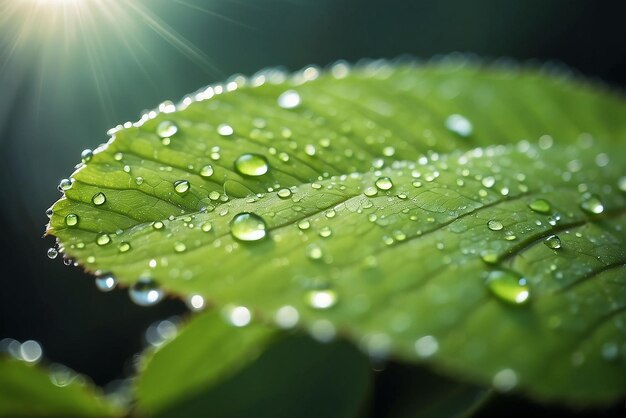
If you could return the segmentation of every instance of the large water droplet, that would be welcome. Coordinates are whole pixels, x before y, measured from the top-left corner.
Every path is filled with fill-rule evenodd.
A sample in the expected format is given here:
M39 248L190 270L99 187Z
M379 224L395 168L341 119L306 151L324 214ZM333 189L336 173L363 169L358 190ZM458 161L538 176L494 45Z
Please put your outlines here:
M283 199L289 198L292 194L291 190L287 188L282 188L284 189L280 189L277 193L278 196Z
M43 354L43 351L40 344L36 341L32 340L28 340L20 345L19 355L22 360L29 363L37 363L41 358Z
M123 241L123 242L120 243L118 247L119 252L122 253L128 252L131 248L131 244L128 242Z
M251 213L244 212L236 215L230 222L231 233L233 237L241 241L257 241L265 238L267 233L265 221L258 215Z
M65 221L66 225L71 226L76 226L78 223L79 219L78 215L71 213L65 217Z
M175 242L174 245L174 250L179 253L184 252L185 252L187 248L185 244L182 242Z
M96 278L95 281L96 286L100 291L105 292L109 292L113 290L117 285L117 280L112 274L107 274Z
M378 189L384 191L391 189L393 187L393 183L389 177L381 177L376 180L375 184Z
M498 231L503 229L503 224L499 221L493 219L488 221L488 228L493 231Z
M315 309L328 309L336 305L338 300L337 293L333 290L327 289L322 290L313 290L308 292L305 299L308 305Z
M106 201L106 197L104 193L100 192L97 192L92 198L92 203L97 206L103 205Z
M486 282L486 284L489 290L499 299L512 304L519 305L527 302L530 296L530 290L526 279L518 273L510 270L494 270L489 273Z
M162 138L167 138L171 137L177 133L178 131L178 127L174 122L170 121L163 121L157 126L156 133Z
M473 126L471 122L465 117L461 115L457 114L452 114L446 119L445 124L446 128L450 131L462 137L468 137L472 134L473 130Z
M185 180L179 180L174 182L174 188L177 193L181 195L184 194L189 191L190 187L191 187L189 181Z
M600 214L604 211L604 207L599 197L593 194L585 193L582 198L580 206L584 211L590 214Z
M156 221L152 223L152 225L153 229L158 230L160 230L164 228L164 223L161 221Z
M530 209L536 212L544 214L549 214L551 211L551 206L549 202L543 199L537 199L532 202L528 205Z
M136 304L140 306L151 306L156 304L161 301L164 295L163 291L159 287L157 282L150 278L145 277L139 279L134 285L129 288L129 295L131 300Z
M551 235L545 239L544 243L548 248L555 249L560 249L561 247L561 242L560 238L556 235Z
M260 176L265 174L268 172L269 168L268 162L264 156L257 154L248 153L242 155L237 158L234 164L236 171L243 175L250 176Z
M322 258L323 254L322 250L319 245L318 245L314 243L308 246L306 250L306 253L309 258L313 260L318 260Z
M252 318L252 313L247 307L243 306L231 306L226 308L224 312L227 319L230 324L236 327L242 327L246 326L251 322Z

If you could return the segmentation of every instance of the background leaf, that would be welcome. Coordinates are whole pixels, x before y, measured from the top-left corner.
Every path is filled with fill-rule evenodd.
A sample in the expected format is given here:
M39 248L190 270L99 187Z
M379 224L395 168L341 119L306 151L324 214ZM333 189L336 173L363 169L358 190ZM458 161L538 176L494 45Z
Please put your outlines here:
M508 72L451 66L395 69L378 63L349 75L341 64L320 78L311 68L287 81L282 73L270 72L252 79L257 88L239 87L240 79L201 91L172 114L169 105L121 131L71 176L76 180L55 205L49 232L59 237L67 254L80 260L91 270L112 271L123 283L132 284L140 277L150 277L171 292L187 295L199 293L221 304L235 303L250 307L255 315L269 321L282 306L295 307L303 325L322 340L344 331L376 357L392 353L411 361L433 360L435 367L506 391L521 386L535 396L577 403L606 402L626 393L624 343L624 156L611 151L626 137L625 102L616 96L531 71ZM241 212L262 216L268 236L258 242L241 242L231 235L230 223ZM252 177L235 168L237 159L251 152L267 160L267 174ZM76 226L66 224L70 213L79 216ZM465 152L458 151L491 144L507 144ZM247 168L264 171L262 164Z
M256 324L243 328L235 328L225 323L215 311L198 316L186 325L178 337L153 354L146 363L137 386L138 411L149 416L162 417L250 417L353 417L360 410L369 385L370 366L368 360L354 348L344 342L324 345L302 336L277 337L277 332Z
M120 416L120 410L109 403L96 393L92 387L80 382L81 377L75 375L71 378L68 371L45 371L38 367L19 361L6 358L0 358L0 417L12 418L23 417L33 418L40 417L78 418L101 417L115 417ZM51 379L62 382L63 386L55 385Z

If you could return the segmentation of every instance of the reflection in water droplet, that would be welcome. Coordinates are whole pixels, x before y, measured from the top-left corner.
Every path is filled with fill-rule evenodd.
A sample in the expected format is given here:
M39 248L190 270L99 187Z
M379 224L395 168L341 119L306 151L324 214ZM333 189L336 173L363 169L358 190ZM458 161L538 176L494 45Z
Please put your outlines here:
M128 292L131 300L136 304L140 306L151 306L156 304L161 301L164 295L163 291L159 287L157 282L147 277L139 278L136 283L129 288Z
M473 130L473 126L471 122L465 117L461 115L457 114L452 114L446 119L445 124L446 128L450 131L462 137L468 137L472 134Z
M415 350L418 356L422 358L427 358L432 356L438 351L439 345L437 339L431 335L427 335L418 339L414 344Z
M70 226L74 226L78 224L79 219L78 215L71 213L65 217L65 221L66 225Z
M106 201L106 197L104 193L100 192L97 192L92 198L92 203L97 206L103 205Z
M498 231L503 229L503 225L500 221L494 220L493 219L488 221L488 228L493 231Z
M551 211L551 206L549 202L543 199L537 199L532 202L528 205L530 209L536 212L544 214L549 214Z
M393 187L393 183L389 177L381 177L376 180L375 184L378 189L384 191L391 189Z
M236 215L230 222L231 233L233 237L241 241L257 241L266 237L266 225L263 219L256 214L244 212Z
M551 235L545 239L544 243L548 248L555 249L560 249L561 247L561 242L560 238L556 235Z
M581 205L580 203L581 209L590 214L600 214L604 211L604 207L599 197L596 195L585 193L582 198Z
M111 239L109 235L105 233L104 233L102 234L101 234L96 237L96 241L97 245L102 246L109 244L111 241Z
M240 156L236 159L234 166L237 172L243 175L252 177L264 175L268 172L269 168L268 162L264 156L257 154L248 153Z
M179 180L174 182L174 188L177 193L181 195L189 191L190 187L190 185L189 181L185 180Z
M530 290L526 279L518 273L511 270L494 270L489 273L486 282L486 284L489 290L497 297L501 300L513 304L518 305L526 303L529 299L530 295Z
M177 133L178 131L178 127L174 122L170 121L163 121L157 126L156 133L162 138L167 138L171 137Z
M495 374L493 378L492 383L495 389L500 392L507 392L512 390L517 386L518 380L517 373L511 369L507 368L499 371Z
M301 97L296 91L292 90L287 90L279 96L277 101L279 106L284 109L291 109L295 108L300 105L301 101Z
M117 285L117 280L112 274L108 274L98 277L96 277L95 282L96 286L100 291L105 292L109 292L113 290Z
M201 168L200 175L203 177L209 177L213 175L214 171L213 167L210 165L206 165Z
M336 305L338 299L335 291L328 289L322 290L313 290L308 292L305 299L308 305L315 309L327 309L332 307Z

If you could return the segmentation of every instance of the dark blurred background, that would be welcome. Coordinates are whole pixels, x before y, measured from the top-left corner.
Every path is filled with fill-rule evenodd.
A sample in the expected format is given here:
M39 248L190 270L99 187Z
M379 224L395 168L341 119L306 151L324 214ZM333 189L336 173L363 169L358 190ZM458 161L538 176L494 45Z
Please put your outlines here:
M2 246L0 305L0 338L34 339L42 343L46 360L63 363L103 384L123 376L128 359L143 346L143 332L152 321L185 311L184 304L171 300L151 308L134 307L122 289L106 294L97 291L91 278L78 269L64 266L60 258L48 260L45 250L54 244L50 238L42 239L46 217L44 212L59 196L56 186L79 160L80 151L106 141L106 130L127 120L136 120L140 112L166 99L178 99L208 83L222 80L234 73L251 74L264 67L282 65L292 71L309 64L325 65L341 58L352 62L364 57L391 58L404 54L425 58L461 50L492 58L509 57L518 60L556 60L590 77L599 78L621 89L626 85L626 33L621 2L580 1L422 0L116 0L0 0L0 159Z

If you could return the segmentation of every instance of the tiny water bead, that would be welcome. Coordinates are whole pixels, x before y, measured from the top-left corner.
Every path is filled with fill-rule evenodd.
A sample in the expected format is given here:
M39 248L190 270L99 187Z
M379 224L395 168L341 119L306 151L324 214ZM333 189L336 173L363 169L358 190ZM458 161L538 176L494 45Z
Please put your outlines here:
M97 245L102 246L109 244L111 241L111 239L109 235L105 233L104 233L97 236L96 241Z
M66 191L72 188L73 183L71 179L63 179L59 182L58 189L60 191Z
M206 304L204 299L201 295L195 294L188 298L187 303L187 305L191 311L199 311L203 309L204 309L205 305Z
M97 206L99 206L103 205L106 201L106 197L104 193L100 192L97 193L92 196L92 203Z
M275 322L280 328L285 329L290 329L296 326L299 321L300 314L296 308L289 305L287 305L282 307L277 310L274 318Z
M212 224L210 222L206 222L202 224L201 229L204 232L210 232L212 229Z
M117 280L112 274L107 274L99 277L96 277L95 282L97 289L103 292L109 292L113 290L117 285Z
M51 259L55 259L58 255L58 251L56 248L52 247L47 250L47 257Z
M497 263L499 258L498 254L494 251L492 251L486 250L481 253L481 258L485 263L490 264L495 264Z
M428 358L432 356L437 352L439 348L439 344L436 338L430 335L428 335L417 339L414 345L416 353L420 358Z
M528 205L530 209L536 212L544 214L548 214L551 213L551 206L549 202L543 199L537 199L532 202Z
M161 221L156 221L152 223L152 225L153 229L158 230L160 230L164 228L164 223Z
M319 245L315 244L311 244L306 248L306 253L309 258L313 260L318 260L322 258L323 254L322 250Z
M182 242L175 242L174 245L174 250L179 253L184 252L185 252L187 248L185 244Z
M186 180L179 180L174 182L174 189L177 193L181 195L184 194L190 190L190 182Z
M247 307L243 306L231 306L224 309L224 314L228 322L232 325L236 327L245 327L251 322L252 318L252 313Z
M314 290L307 292L305 299L306 303L311 307L315 309L328 309L336 305L338 300L337 293L333 290L327 289L322 290Z
M120 253L124 253L129 251L131 248L131 244L128 242L123 241L123 242L120 243L118 247Z
M582 210L590 214L600 214L604 211L604 207L599 197L596 195L588 193L585 193L582 197L580 206Z
M519 305L526 303L529 299L530 295L530 290L527 281L523 276L516 272L511 270L494 270L489 273L486 282L486 284L491 293L501 300L510 304Z
M280 189L277 193L278 196L283 199L289 198L292 194L291 190L286 188L282 188L284 189Z
M177 133L178 131L178 127L175 122L169 121L162 121L157 127L156 131L157 135L161 137L162 138L167 138L171 137Z
M291 109L295 108L300 105L301 101L301 97L296 91L292 90L287 90L279 96L277 102L279 106L284 109Z
M384 191L391 189L393 187L393 183L389 177L381 177L376 180L375 184L378 189Z
M83 163L87 163L88 162L92 159L93 155L93 151L90 149L86 149L82 151L81 156L81 160Z
M254 177L263 175L267 173L269 169L268 160L263 156L258 154L248 153L240 156L235 160L234 166L235 170L242 175Z
M544 243L548 248L555 249L560 249L561 247L561 242L560 238L556 235L551 235L545 239Z
M230 136L234 134L234 129L229 125L225 123L221 123L217 128L217 132L220 136L224 136L225 137Z
M200 175L203 177L209 177L213 175L214 174L214 170L212 166L210 165L206 165L202 167L200 171Z
M152 279L147 277L141 278L133 285L128 290L130 299L136 304L140 306L151 306L156 304L162 300L164 293L159 287L157 282Z
M67 215L66 214L65 221L66 225L69 226L76 226L78 223L79 219L78 215L74 214L75 213L71 213Z
M489 220L487 224L488 228L493 231L498 231L503 229L503 224L499 221L492 219L493 220Z
M298 228L301 230L306 230L310 228L310 221L306 219L305 219L298 222Z
M259 216L253 213L244 212L238 214L231 220L230 225L231 233L234 238L241 241L258 241L266 237L267 233L265 221Z
M462 137L469 137L473 132L473 126L469 119L459 114L453 114L448 116L445 122L445 125L448 130Z

